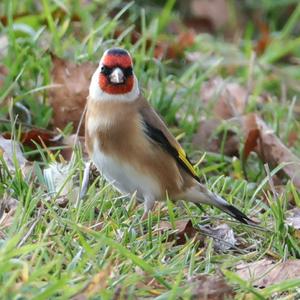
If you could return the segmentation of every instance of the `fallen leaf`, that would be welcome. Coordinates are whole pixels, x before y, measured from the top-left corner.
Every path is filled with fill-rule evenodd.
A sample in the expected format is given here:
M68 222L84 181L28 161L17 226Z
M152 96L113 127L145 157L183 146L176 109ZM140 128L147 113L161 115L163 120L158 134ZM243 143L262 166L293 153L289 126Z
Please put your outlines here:
M260 287L265 287L282 282L289 279L300 279L300 260L289 260L279 263L275 263L269 259L265 259L249 263L245 263L241 264L236 267L236 272L239 277L246 281L251 281L255 286Z
M196 146L205 151L219 153L222 146L223 138L225 131L218 132L218 129L222 123L219 119L209 119L205 120L201 120L197 131L194 135L192 141L193 145ZM230 156L234 156L239 157L239 149L240 141L238 137L234 131L228 129L226 133L226 138L223 151L225 155Z
M270 166L274 167L282 163L286 164L282 170L286 175L290 177L295 186L299 189L300 187L300 160L297 156L293 154L291 150L287 148L277 136L271 128L269 128L263 120L255 114L249 114L238 119L238 123L242 126L244 134L246 141L248 140L247 148L244 151L243 157L247 158L247 157L251 151L255 151L264 162L269 164Z
M67 205L69 202L69 200L67 196L64 195L62 196L57 197L57 198L55 202L59 207L63 208L67 207Z
M186 243L187 238L190 239L194 237L200 232L199 229L195 228L192 223L190 219L183 219L181 220L176 220L175 223L175 229L170 222L166 221L161 221L155 231L161 231L161 232L173 230L173 232L169 234L168 238L168 242L176 240L176 245L181 245Z
M141 33L136 30L132 30L128 36L130 37L130 43L133 44L137 43L140 39L141 37ZM129 28L125 27L119 27L115 30L114 34L114 38L117 39L124 34L124 32ZM148 41L147 40L146 43L147 49L150 45Z
M232 229L228 224L221 224L214 228L211 228L201 227L201 230L207 234L214 239L214 248L219 251L223 251L221 252L227 251L235 246L236 242L236 241L233 230Z
M15 212L19 203L19 201L5 193L3 197L0 201L0 239L5 239L6 235L4 230L12 225Z
M83 152L84 158L87 158L87 152L85 151L84 140L84 136L78 136L74 134L65 137L60 133L56 131L51 131L40 128L35 127L29 130L25 130L20 133L20 141L22 145L30 147L36 150L36 144L43 148L50 147L49 151L52 152L51 148L55 147L54 153L61 147L60 154L65 160L69 161L71 158L73 153L73 149L75 145L80 145ZM5 139L11 139L11 132L5 132L2 134ZM32 157L36 160L36 156ZM29 159L33 158L31 157Z
M197 235L199 232L193 225L191 221L192 220L181 220L176 222L176 228L177 232L175 234L176 240L176 244L179 245L184 244L188 238L190 239Z
M182 245L186 243L187 239L195 238L196 240L200 242L200 246L203 246L204 244L205 237L208 236L214 239L214 248L219 251L226 251L230 249L235 246L236 240L232 229L226 224L222 224L214 228L203 226L194 227L190 219L184 219L175 221L175 229L170 222L166 221L161 221L155 231L165 232L166 231L173 231L168 236L168 242L176 240L176 245Z
M48 168L44 168L44 176L47 187L50 194L54 194L59 193L59 197L69 196L74 203L77 199L79 194L79 186L76 186L75 181L74 183L73 176L69 177L74 173L72 162L66 163L51 163ZM61 201L64 202L64 200Z
M177 59L183 57L185 50L195 44L196 35L194 29L188 29L182 24L177 21L175 30L170 30L171 32L168 33L168 35L162 35L158 36L154 46L154 57L158 59ZM134 30L129 34L131 43L133 44L137 43L140 39L142 35L140 31ZM117 38L123 34L123 32L128 29L120 27L114 32L114 37ZM147 39L145 43L146 43L146 49L150 49L153 45L153 41L151 39ZM174 29L175 26L171 23L170 26Z
M287 215L286 220L285 222L296 231L296 234L299 239L300 235L300 208L298 207L296 207L292 209L287 211L286 214Z
M268 25L267 24L260 20L259 20L258 24L258 28L260 32L260 38L259 38L255 47L255 50L258 55L262 55L270 44L272 40L271 41L271 37Z
M229 17L229 13L228 4L226 0L217 0L213 1L209 0L188 0L183 2L182 1L180 8L184 17L185 24L195 29L199 32L207 31L209 32L213 32L223 27L228 23Z
M32 128L34 129L22 131L20 134L20 141L23 145L31 147L36 148L36 144L37 144L41 146L47 145L45 146L57 146L62 145L63 138L62 137L58 132L54 132L50 131L40 128ZM3 132L3 137L7 139L11 139L11 133L9 132L5 132L4 134Z
M27 168L30 164L25 158L19 144L15 141L8 139L6 139L1 136L0 137L0 156L2 156L4 160L5 161L9 171L13 173L15 172L15 160L18 164L18 167L22 170L23 174L28 172L25 172Z
M298 132L296 131L291 131L288 136L288 147L293 147L298 139Z
M213 107L214 117L221 119L227 119L238 116L243 114L245 110L247 97L247 92L244 87L236 83L224 81L222 78L218 77L210 80L202 85L200 92L200 98L203 103L208 107Z
M173 59L181 58L183 55L185 50L190 47L194 45L195 41L195 33L192 29L188 31L183 31L177 36L166 39L158 39L154 48L154 57L158 59Z
M195 43L196 35L195 31L190 29L190 30L181 31L178 36L177 41L179 45L183 50L194 45Z
M94 179L93 173L95 166L91 163L86 163L89 167L84 169L84 177L82 183L80 187L80 179L77 170L75 173L74 166L74 160L69 160L71 161L60 163L56 162L49 164L49 166L43 170L44 179L48 193L48 198L47 196L46 201L52 201L54 195L55 204L60 207L64 208L70 203L76 205L83 199L90 183L90 179ZM95 214L99 214L99 210L96 206L94 209ZM99 173L97 170L98 175L99 177Z
M232 287L228 285L223 277L219 276L202 275L198 275L190 280L192 288L192 299L199 300L218 300L233 299L235 293Z
M2 213L7 213L12 210L15 210L19 202L19 201L5 193L1 200L0 205L0 217L4 214Z
M49 90L49 102L53 109L53 126L63 129L70 121L73 125L74 132L76 131L85 108L86 100L90 83L91 76L98 66L93 63L88 62L80 64L76 64L70 61L64 60L53 55L52 60L53 67L51 72L52 84L55 86ZM83 121L80 130L80 135L84 135L84 123Z
M259 129L257 128L253 128L255 129L250 130L244 144L243 157L244 162L248 157L251 152L255 150L258 145L258 141L260 133Z
M224 92L224 82L220 79L214 79L203 86L201 92L201 98L205 105L207 106L213 103L215 116L221 119L227 119L231 118L228 124L235 125L242 129L245 141L243 153L244 163L252 151L256 152L264 163L268 163L271 167L275 167L282 163L284 164L282 171L289 177L298 189L300 188L300 159L295 155L282 142L260 117L253 113L247 115L243 115L246 103L247 93L243 88L237 85L229 87L225 84L227 92ZM201 147L207 151L219 152L222 137L213 135L220 122L217 120L201 121L197 132L193 138L193 144ZM232 154L237 156L239 152L239 141L234 131L230 131L224 146L224 153L228 155ZM225 151L227 146L231 151Z
M0 17L0 24L1 22L3 26L7 26L8 24L8 17L5 15L1 16ZM25 17L31 14L27 13L23 12L25 13L16 14L13 16L13 20L17 20L17 19Z
M8 70L5 66L1 65L0 66L0 90L3 87L5 79L8 74ZM1 44L1 39L0 42Z

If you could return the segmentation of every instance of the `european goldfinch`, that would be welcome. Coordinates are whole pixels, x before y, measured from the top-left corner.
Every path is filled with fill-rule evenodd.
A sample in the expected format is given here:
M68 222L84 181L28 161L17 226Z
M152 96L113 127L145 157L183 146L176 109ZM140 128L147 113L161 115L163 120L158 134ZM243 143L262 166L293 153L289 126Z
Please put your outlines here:
M118 48L112 48L105 51L95 72L92 77L89 89L85 127L86 148L91 159L103 176L121 193L132 195L136 193L137 200L144 203L144 216L153 208L155 201L164 201L167 196L174 201L183 200L192 202L197 205L204 204L214 205L243 223L253 223L246 215L217 195L208 190L200 181L190 161L182 148L170 132L162 120L142 95L138 85L138 81L133 71L133 65L131 56L126 50Z

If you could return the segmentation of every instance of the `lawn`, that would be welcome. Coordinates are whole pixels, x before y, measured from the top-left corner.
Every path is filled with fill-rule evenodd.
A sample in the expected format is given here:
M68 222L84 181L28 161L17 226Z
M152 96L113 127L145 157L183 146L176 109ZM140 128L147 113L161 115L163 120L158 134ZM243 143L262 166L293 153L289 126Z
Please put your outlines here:
M73 1L29 0L22 1L4 0L0 2L0 299L300 299L300 175L298 170L300 161L299 119L300 71L300 4L293 0L235 1L163 1L77 0ZM201 209L188 202L173 203L171 198L158 204L146 220L142 221L143 206L134 199L122 196L93 169L87 174L88 159L84 146L83 116L90 78L105 50L116 45L130 51L134 60L134 70L145 96L166 122L171 131L188 153L202 182L257 222L257 226L241 224L216 208L205 206Z

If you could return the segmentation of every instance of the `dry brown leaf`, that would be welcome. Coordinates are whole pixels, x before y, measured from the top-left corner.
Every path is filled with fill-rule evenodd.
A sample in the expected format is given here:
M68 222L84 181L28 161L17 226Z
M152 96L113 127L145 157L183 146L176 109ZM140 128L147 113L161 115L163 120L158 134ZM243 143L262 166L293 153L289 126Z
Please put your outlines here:
M213 111L216 118L223 119L227 119L238 116L244 113L246 105L247 96L247 92L244 87L236 83L229 83L225 81L221 78L217 77L203 84L200 93L200 98L206 106L213 106Z
M300 232L300 208L298 207L296 207L292 209L287 211L286 214L287 214L286 223L294 229Z
M193 225L191 221L192 220L181 220L176 222L176 229L177 231L174 236L176 240L176 244L179 245L181 245L185 243L188 237L189 240L197 235L198 235L199 231Z
M221 124L221 121L217 119L209 119L200 121L199 127L196 134L193 137L192 144L200 148L205 151L213 152L217 153L220 152L224 132L216 134L218 128ZM235 132L228 130L226 134L226 140L224 146L224 154L230 156L239 156L239 139Z
M300 260L288 260L284 262L276 263L269 259L265 259L250 263L245 263L241 264L236 267L236 272L239 277L246 281L251 281L255 286L262 287L266 287L290 279L300 279Z
M157 38L154 49L154 57L158 59L176 59L180 58L184 55L184 51L188 48L194 45L196 36L195 30L191 29L186 29L186 27L177 20L175 22L168 24L168 35L162 35ZM141 39L142 33L134 29L129 35L132 44L136 43ZM127 29L126 27L120 27L115 30L114 37L117 38L123 34ZM146 48L148 49L153 46L153 42L150 38L146 40Z
M295 130L296 131L291 131L288 136L288 147L293 147L298 139L298 137L299 133Z
M250 114L243 117L239 118L239 122L243 129L246 141L250 139L249 136L251 136L251 142L245 145L249 148L244 149L244 157L248 155L251 151L255 151L266 164L267 162L270 166L274 167L282 163L284 164L288 163L282 169L285 174L290 177L292 181L298 189L300 186L300 159L295 155L285 146L282 142L275 134L273 130L268 127L262 119L255 114Z
M176 230L168 236L168 242L176 240L176 245L181 245L186 243L187 238L190 239L194 237L200 232L199 229L195 228L192 223L190 219L182 219L184 220L179 220L175 221L175 226L174 230ZM166 231L173 230L173 227L171 223L167 221L161 221L158 228L157 227L155 231L159 231L163 232Z
M192 291L192 299L199 300L218 300L233 299L235 294L231 286L228 285L223 277L219 276L200 275L191 279Z
M5 66L1 65L0 66L0 89L1 89L4 83L5 79L5 78L8 74L8 70ZM1 39L0 41L1 43Z
M126 36L129 37L131 45L132 44L136 44L141 38L142 34L138 31L136 30L137 29L133 30ZM124 26L120 26L116 28L114 32L114 38L117 39L122 35L124 34L124 33L128 28ZM150 44L147 40L146 44L147 48L150 47Z
M283 171L286 175L290 177L292 181L299 190L300 186L300 159L287 148L275 134L265 123L262 119L255 114L241 116L244 112L247 95L246 91L238 85L229 86L220 79L214 79L203 86L201 92L201 98L207 106L212 103L213 98L217 101L214 107L214 115L220 119L225 119L232 118L231 123L236 124L241 127L245 140L245 144L243 154L243 160L245 161L251 152L255 151L264 162L269 164L271 167L275 167L282 163L284 164ZM193 138L193 144L199 146L208 151L218 152L221 145L220 136L216 138L213 134L220 123L217 120L201 121L197 134ZM225 142L224 153L228 155L238 155L239 145L238 139L234 132L230 131Z
M22 174L27 173L27 168L30 164L25 158L18 143L12 140L3 138L4 137L0 136L0 156L3 156L4 161L5 161L8 168L10 172L15 172L15 166L14 162L16 158L16 160L20 168L23 172L24 173Z
M158 228L154 231L159 231L163 232L165 231L174 230L174 232L168 235L168 242L176 240L176 245L182 245L186 243L187 239L195 238L196 240L200 242L200 246L204 246L204 241L206 236L212 237L214 240L214 246L216 250L222 251L226 251L230 249L235 246L236 240L232 229L226 224L222 224L214 228L206 227L204 226L194 227L190 219L184 219L175 221L175 229L170 222L166 221L161 221Z
M4 194L3 198L1 199L0 206L0 218L4 212L8 213L9 211L14 210L15 210L19 202L14 198L8 195L9 194Z
M154 51L154 57L158 59L175 59L179 58L183 56L185 50L195 44L195 33L192 29L187 31L183 31L179 33L179 35L174 37L170 40L164 40L162 39L158 40L155 46Z
M23 131L20 133L20 141L23 145L31 147L36 148L36 144L37 144L41 146L47 145L45 146L61 146L63 140L61 135L57 132L46 130L41 128L33 127L33 128L29 130ZM6 132L2 134L5 139L11 139L11 134L10 132Z
M255 128L251 130L250 130L247 137L246 138L244 146L243 155L243 160L245 161L248 157L250 153L255 150L258 144L258 140L260 133L258 129L259 128Z
M14 198L6 194L5 194L1 200L0 201L0 239L4 239L5 235L4 230L12 225L14 215L17 208L19 202Z
M182 12L184 16L185 23L190 27L194 28L199 32L212 32L217 30L225 26L228 22L229 13L227 1L225 0L217 0L213 1L209 0L188 0L183 2L182 2L180 7Z
M258 55L262 55L265 51L272 41L270 31L268 25L260 20L259 19L258 25L257 23L260 33L260 37L255 47L255 50Z
M201 121L197 132L193 138L193 144L207 151L216 152L220 152L225 132L223 131L217 134L216 130L222 125L222 120L228 120L234 118L241 119L244 114L249 94L244 87L236 83L228 83L218 76L203 84L200 93L200 98L206 108L213 111L214 118ZM229 129L227 133L223 151L225 155L232 156L239 156L239 149L240 139L236 132ZM257 143L256 138L258 134L257 127L252 125L246 133L246 139L244 155L248 156ZM243 127L246 131L248 124ZM263 101L263 97L258 100Z
M209 228L201 227L201 230L206 233L214 239L214 248L219 251L223 251L221 252L227 251L236 245L236 241L233 230L232 229L228 224L221 224L214 228Z
M88 157L84 144L85 139L84 136L78 136L74 134L65 137L57 131L53 131L47 130L40 128L34 127L29 130L22 131L20 134L20 141L22 145L30 147L36 150L36 144L40 145L42 148L47 147L56 147L55 153L58 147L61 147L60 155L66 160L68 161L72 158L73 150L74 146L77 145L81 147L83 154L83 159ZM11 139L11 132L5 132L2 134L5 139ZM50 152L52 150L48 149Z
M53 122L54 126L63 129L68 123L72 122L73 124L74 131L76 131L83 112L85 107L91 77L98 65L88 62L78 65L72 62L64 60L53 55L52 59L53 67L51 73L52 83L56 87L51 88L49 94L49 102L53 109ZM82 124L80 131L80 135L84 135L84 124Z

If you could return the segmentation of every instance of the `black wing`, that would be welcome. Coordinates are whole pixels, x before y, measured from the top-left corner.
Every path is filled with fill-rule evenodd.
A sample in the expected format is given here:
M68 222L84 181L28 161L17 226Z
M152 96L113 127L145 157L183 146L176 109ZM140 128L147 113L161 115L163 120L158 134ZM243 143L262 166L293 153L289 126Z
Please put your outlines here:
M144 120L145 129L145 133L154 141L159 144L162 148L170 154L183 169L195 179L199 182L200 182L199 177L198 177L192 164L184 151L181 147L174 147L169 141L161 130L151 125L151 124Z

